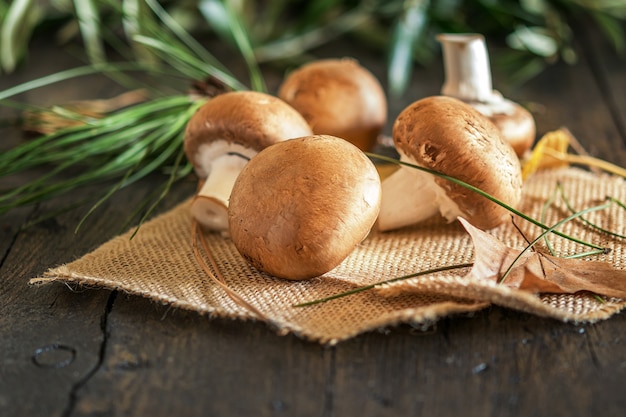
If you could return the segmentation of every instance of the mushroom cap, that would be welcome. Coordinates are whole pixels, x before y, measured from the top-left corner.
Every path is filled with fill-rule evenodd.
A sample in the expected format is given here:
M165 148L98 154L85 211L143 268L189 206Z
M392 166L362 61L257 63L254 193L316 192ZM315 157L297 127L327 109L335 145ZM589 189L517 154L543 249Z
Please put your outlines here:
M380 178L374 165L357 147L342 139L325 135L314 135L278 143L263 150L248 162L237 179L232 191L228 210L230 235L238 251L253 266L274 276L294 280L306 279L324 274L341 263L368 234L376 219L380 208L381 192Z
M221 94L209 100L190 118L185 131L184 148L188 158L201 178L207 176L210 171L209 162L206 156L201 156L200 147L209 145L218 141L222 142L213 153L231 152L234 147L251 149L255 153L274 143L284 140L311 134L311 128L301 114L282 100L269 94L251 91L238 91Z
M532 146L536 137L536 127L534 118L530 112L519 104L503 97L494 89L492 100L483 102L475 101L465 101L475 108L482 114L491 120L499 129L504 140L512 146L518 157L522 157Z
M434 170L470 184L511 206L516 206L521 198L522 184L520 163L511 146L503 140L499 130L492 122L471 106L458 99L442 96L433 96L416 101L401 112L393 125L393 139L398 151L418 165ZM476 227L488 229L498 226L509 212L503 207L468 189L436 176L435 181L456 204L465 218Z
M387 105L385 93L380 83L374 75L355 60L350 58L318 60L304 65L288 74L278 91L278 96L298 110L310 124L315 134L325 134L340 137L354 144L362 150L370 150L374 145L387 120Z
M529 111L517 103L513 103L513 108L511 113L495 113L488 117L498 128L502 135L503 139L511 145L518 157L522 157L532 146L536 137L536 127L534 118Z

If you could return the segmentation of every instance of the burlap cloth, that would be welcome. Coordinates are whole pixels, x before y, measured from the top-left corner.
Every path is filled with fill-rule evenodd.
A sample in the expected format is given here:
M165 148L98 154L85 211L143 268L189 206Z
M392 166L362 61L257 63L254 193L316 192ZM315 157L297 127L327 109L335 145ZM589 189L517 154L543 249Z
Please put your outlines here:
M325 297L361 286L436 267L473 261L472 241L458 222L446 224L437 218L420 225L389 233L374 232L338 267L321 277L306 281L294 282L275 278L256 271L244 262L229 239L216 234L207 234L208 243L229 286L263 314L261 319L281 333L294 333L304 338L324 343L334 343L371 330L404 323L426 326L444 316L475 311L493 304L564 321L591 322L607 318L626 307L626 300L606 298L602 301L590 294L561 295L547 294L537 296L488 281L469 280L463 277L468 269L414 278L309 307L293 307L294 304ZM192 223L187 201L142 226L137 235L131 240L130 232L115 238L74 262L51 269L31 283L61 282L117 290L145 297L158 302L215 316L242 319L260 319L251 312L234 301L202 271L192 253L191 236ZM526 182L521 211L539 220L545 202L560 181L571 204L578 209L596 205L609 195L626 202L626 185L623 179L606 175L597 175L573 168L538 172ZM594 231L579 221L573 221L560 228L564 232L612 248L610 253L593 259L609 262L619 269L626 269L625 242ZM618 207L590 214L588 218L617 233L626 234L626 212ZM523 248L527 244L511 221L490 232L512 247ZM554 224L569 214L561 200L557 199L548 211L545 224ZM563 255L587 249L562 238L550 237L555 250ZM514 222L530 240L540 232L538 228L518 219Z

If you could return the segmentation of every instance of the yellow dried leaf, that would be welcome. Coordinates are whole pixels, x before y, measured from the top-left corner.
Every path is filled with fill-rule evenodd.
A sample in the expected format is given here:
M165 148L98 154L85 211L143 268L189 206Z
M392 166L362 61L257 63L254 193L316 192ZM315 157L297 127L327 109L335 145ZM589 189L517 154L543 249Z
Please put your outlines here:
M522 175L524 180L538 170L549 168L566 167L569 163L560 158L555 157L554 154L566 154L569 146L571 137L565 129L559 129L547 133L539 140L533 149L529 158L523 163L522 170Z
M566 167L572 164L581 165L589 168L595 172L603 171L626 178L626 169L597 158L587 155L576 140L566 128L562 128L555 131L546 133L537 143L533 149L530 156L522 165L522 176L524 180L538 170L551 168ZM579 154L577 155L568 153L568 149L571 145Z

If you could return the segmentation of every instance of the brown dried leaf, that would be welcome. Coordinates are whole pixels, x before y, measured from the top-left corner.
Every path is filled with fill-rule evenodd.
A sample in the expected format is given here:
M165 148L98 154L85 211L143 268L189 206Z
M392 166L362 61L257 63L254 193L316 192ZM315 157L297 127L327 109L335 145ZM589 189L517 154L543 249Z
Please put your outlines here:
M502 281L503 285L534 293L575 293L581 291L588 291L606 296L626 299L626 271L616 269L608 263L578 259L557 258L548 254L533 251L525 251L515 263L506 279ZM458 219L471 236L475 249L475 262L468 276L477 279L486 279L498 282L522 251L510 248L493 236L473 226L463 218Z

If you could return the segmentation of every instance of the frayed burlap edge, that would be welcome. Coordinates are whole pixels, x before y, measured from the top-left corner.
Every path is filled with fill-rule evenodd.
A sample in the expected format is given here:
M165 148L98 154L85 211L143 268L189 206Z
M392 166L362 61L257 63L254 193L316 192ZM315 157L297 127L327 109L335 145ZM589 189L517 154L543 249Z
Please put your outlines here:
M259 319L269 324L280 334L293 333L306 339L332 344L364 332L408 322L425 326L447 315L473 312L493 304L545 317L574 322L592 322L607 318L626 307L626 300L609 299L601 301L589 294L559 295L534 295L486 282L467 281L462 274L439 274L400 282L309 307L295 308L294 304L321 298L429 268L472 261L473 251L470 238L458 224L447 224L435 219L418 226L389 233L372 233L340 266L319 278L298 282L276 279L253 269L242 259L229 239L216 234L206 234L209 246L229 287L262 313L262 319L228 297L199 267L192 254L191 241L191 219L187 201L144 225L131 241L130 232L115 238L74 262L51 269L42 277L31 280L32 285L56 282L116 290L148 298L157 302L213 316L246 320ZM559 181L570 197L571 203L580 208L602 201L608 194L625 202L626 188L622 179L603 175L599 176L577 169L564 169L538 173L526 183L521 211L538 219L545 201L552 192ZM563 231L589 240L600 239L613 250L600 258L620 269L626 268L624 243L601 236L578 223L564 225ZM508 223L490 232L511 247L524 247L525 241L512 224ZM603 214L599 222L618 233L626 233L626 215L617 209ZM566 254L580 249L567 240L559 239L552 243L558 252ZM551 225L565 216L566 210L558 203L545 220ZM521 226L522 232L529 236L537 235L537 227Z
M473 313L489 307L491 303L472 300L468 300L444 294L419 294L415 297L404 294L395 296L402 298L401 304L405 307L397 310L392 309L377 317L360 323L349 322L337 332L318 328L315 323L300 324L277 317L273 317L263 320L244 310L235 314L219 306L201 305L176 297L133 289L126 286L120 286L118 281L73 273L67 264L46 271L45 276L31 279L31 285L43 285L53 283L62 283L69 286L120 291L126 294L138 296L172 307L192 311L215 318L237 319L244 321L263 321L280 336L292 334L307 340L327 345L333 345L366 332L381 330L402 324L409 324L419 328L427 328L442 318L454 315ZM322 320L327 313L316 313ZM406 307L412 303L411 299L415 300L415 307ZM339 299L328 304L342 303ZM351 300L358 305L359 300ZM357 299L363 295L355 295Z
M516 289L497 284L491 281L455 276L442 276L413 279L398 283L379 286L378 291L381 296L392 297L414 292L419 293L444 294L450 296L463 297L512 309L543 317L555 319L566 322L583 323L591 323L606 319L626 308L626 300L615 298L608 298L588 293L566 294L543 294L537 295Z

